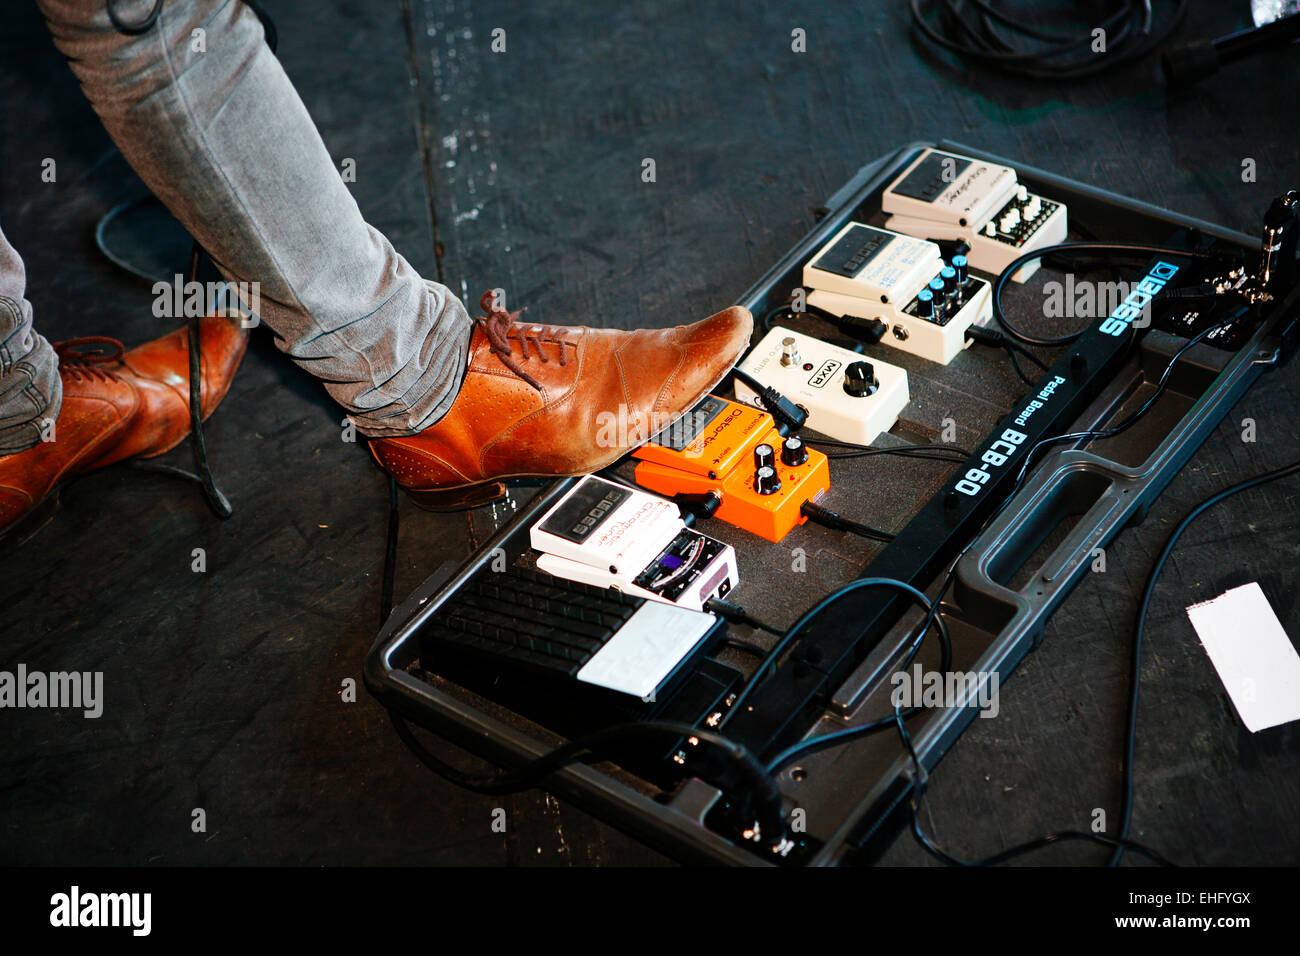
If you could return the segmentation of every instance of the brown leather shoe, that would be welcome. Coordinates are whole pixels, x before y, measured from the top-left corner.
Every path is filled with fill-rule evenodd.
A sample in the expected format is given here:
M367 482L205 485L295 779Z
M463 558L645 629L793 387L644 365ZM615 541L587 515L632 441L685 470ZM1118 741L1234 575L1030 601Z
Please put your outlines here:
M660 330L623 331L514 322L520 314L501 311L487 292L480 302L487 315L479 319L471 338L467 373L451 409L436 424L413 436L372 439L369 446L378 463L423 506L441 511L478 505L504 495L504 479L588 474L612 463L685 414L725 376L749 344L753 321L749 311L735 306L690 325Z
M104 336L75 339L55 344L63 390L62 405L50 439L15 455L0 456L0 536L6 532L70 478L131 458L159 456L177 445L190 433L188 330L183 328L126 352L119 341ZM206 419L226 395L246 348L248 335L237 318L210 316L200 321L201 371L200 388L202 417Z

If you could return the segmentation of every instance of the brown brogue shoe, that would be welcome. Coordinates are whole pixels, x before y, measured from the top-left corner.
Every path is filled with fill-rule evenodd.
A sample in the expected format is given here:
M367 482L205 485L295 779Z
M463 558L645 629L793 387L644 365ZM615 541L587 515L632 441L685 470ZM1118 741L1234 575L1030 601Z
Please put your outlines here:
M438 422L414 436L372 439L369 445L377 461L423 506L442 511L470 507L502 496L505 479L589 474L612 463L685 414L724 378L749 344L753 323L749 311L735 306L693 324L666 329L626 331L532 324L516 321L520 314L502 311L489 292L480 300L485 313L472 333L466 375L452 407Z
M100 336L55 343L63 392L61 410L45 439L28 450L0 457L0 535L5 534L70 478L131 458L146 458L162 454L178 444L190 433L188 328L184 328L128 351L115 339ZM237 318L210 316L200 320L201 371L200 386L202 416L206 419L226 395L247 346L248 333Z

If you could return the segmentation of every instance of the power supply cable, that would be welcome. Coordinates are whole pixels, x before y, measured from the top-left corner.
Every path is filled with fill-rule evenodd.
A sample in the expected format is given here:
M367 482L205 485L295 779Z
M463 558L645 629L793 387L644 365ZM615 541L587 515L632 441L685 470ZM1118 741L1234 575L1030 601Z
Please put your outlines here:
M957 56L969 65L985 66L1019 77L1040 80L1067 80L1090 76L1142 58L1164 42L1181 25L1186 9L1186 0L1175 0L1162 25L1157 27L1153 0L1108 0L1098 5L1083 5L1088 9L1096 9L1102 18L1095 22L1082 18L1077 4L1060 4L1052 19L1068 18L1073 29L1063 32L1029 22L1025 9L1005 9L1009 5L988 0L909 0L909 11L916 32L923 41Z
M1009 336L1025 346L1052 347L1073 343L1087 328L1056 336L1041 336L1028 333L1015 326L1007 317L1002 305L1002 292L1010 278L1021 266L1049 255L1072 255L1078 252L1109 252L1114 257L1148 257L1157 255L1186 258L1217 258L1216 254L1199 250L1175 248L1142 243L1081 241L1056 244L1033 250L1014 259L998 276L993 285L991 296L993 318Z

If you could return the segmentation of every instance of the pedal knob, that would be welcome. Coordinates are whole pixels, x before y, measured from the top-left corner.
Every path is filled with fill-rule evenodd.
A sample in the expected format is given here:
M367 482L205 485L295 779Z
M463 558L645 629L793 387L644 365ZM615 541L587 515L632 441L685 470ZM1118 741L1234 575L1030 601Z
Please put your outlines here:
M774 468L775 464L775 452L772 445L768 443L761 443L755 447L754 452L755 465L756 469L760 469L764 467Z
M928 288L920 290L917 294L917 311L920 318L927 319L932 319L935 315L935 310L934 293Z
M965 286L968 276L968 260L966 256L961 254L952 256L950 263L956 274L956 281L959 286Z
M846 393L853 397L865 397L873 394L879 389L879 383L874 373L874 369L870 362L863 361L849 363L845 370L843 388Z
M784 440L781 453L781 460L786 466L795 467L803 465L809 459L806 447L802 440L792 435Z
M939 275L945 293L951 293L958 286L958 281L956 269L953 266L949 265L942 268Z
M754 481L754 490L761 495L770 495L779 491L781 487L780 479L775 469L770 466L763 466L756 469Z

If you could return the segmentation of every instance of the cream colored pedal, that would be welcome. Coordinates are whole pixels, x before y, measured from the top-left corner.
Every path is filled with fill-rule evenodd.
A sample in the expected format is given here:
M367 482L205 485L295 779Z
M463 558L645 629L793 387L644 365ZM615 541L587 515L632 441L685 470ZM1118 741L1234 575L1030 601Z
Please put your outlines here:
M882 210L890 216L886 223L888 228L917 238L964 241L970 246L969 259L971 267L990 274L1000 274L1014 259L1029 251L1065 241L1068 227L1066 205L1030 192L1012 168L929 147L882 192ZM1040 266L1036 260L1019 268L1011 279L1024 283Z
M778 390L783 396L808 411L807 426L837 440L866 445L893 426L909 399L906 371L898 367L778 326L771 329L739 366L764 385ZM738 400L761 408L756 392L738 380L735 387Z
M875 319L888 326L880 343L946 365L969 344L965 332L973 325L983 325L991 319L991 292L989 283L970 274L965 256L954 256L951 262L944 262L937 244L857 222L849 222L803 266L803 284L810 289L807 304L844 318L849 325L870 325Z

